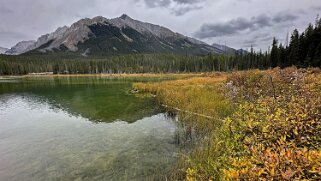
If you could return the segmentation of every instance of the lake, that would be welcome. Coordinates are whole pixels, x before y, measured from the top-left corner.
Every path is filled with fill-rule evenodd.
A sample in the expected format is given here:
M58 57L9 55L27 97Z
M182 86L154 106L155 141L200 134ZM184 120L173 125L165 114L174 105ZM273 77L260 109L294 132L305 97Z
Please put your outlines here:
M163 180L173 167L178 158L178 146L175 140L177 133L177 119L168 117L158 109L153 98L145 97L139 97L129 93L132 83L138 81L151 81L147 80L103 77L49 77L6 79L0 79L0 180L117 180Z

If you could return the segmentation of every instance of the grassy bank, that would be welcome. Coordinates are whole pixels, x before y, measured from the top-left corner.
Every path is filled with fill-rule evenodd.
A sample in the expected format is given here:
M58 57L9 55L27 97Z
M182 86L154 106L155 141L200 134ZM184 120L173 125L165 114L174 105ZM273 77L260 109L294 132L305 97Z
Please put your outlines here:
M187 132L197 143L193 151L183 154L172 179L181 180L287 180L301 179L316 180L321 177L321 98L321 74L319 69L304 69L288 68L283 70L277 69L266 71L250 71L221 74L207 74L200 77L156 83L138 83L133 86L142 93L156 96L158 103L164 106L170 112L176 112L179 116L179 120L186 125Z

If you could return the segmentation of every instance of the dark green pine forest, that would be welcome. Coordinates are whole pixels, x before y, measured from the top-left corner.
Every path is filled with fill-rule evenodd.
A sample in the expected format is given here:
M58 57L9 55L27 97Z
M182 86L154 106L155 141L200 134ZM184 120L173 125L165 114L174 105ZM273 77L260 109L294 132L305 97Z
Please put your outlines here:
M252 49L248 52L241 51L233 55L227 55L209 54L201 56L197 56L186 52L182 52L177 54L171 53L161 52L145 54L136 53L120 55L100 55L98 54L85 57L78 53L67 51L55 52L43 54L32 52L17 56L0 55L0 75L20 75L32 73L51 72L58 74L85 74L108 73L161 73L198 72L221 71L242 70L255 69L253 68L264 69L279 67L283 68L294 65L298 67L321 67L321 18L317 18L315 24L310 24L302 34L296 29L292 33L289 45L280 44L275 37L273 41L271 51L264 52L260 51L257 52Z
M294 30L291 36L291 40L289 46L278 44L278 40L274 38L270 55L271 67L275 67L277 66L281 67L285 67L293 65L300 67L321 67L321 18L317 18L315 24L315 25L310 24L306 30L300 34L298 30Z

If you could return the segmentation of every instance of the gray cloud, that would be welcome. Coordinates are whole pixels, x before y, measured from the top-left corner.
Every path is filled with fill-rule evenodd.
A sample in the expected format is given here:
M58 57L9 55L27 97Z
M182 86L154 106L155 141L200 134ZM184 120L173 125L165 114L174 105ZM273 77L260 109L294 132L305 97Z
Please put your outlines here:
M240 2L247 3L251 3L253 1L251 0L237 0Z
M320 11L321 10L321 6L313 6L309 8L313 10Z
M268 42L272 41L273 37L268 33L260 33L255 35L250 38L243 41L243 46L246 47L257 46L258 44L265 43L270 43Z
M166 7L170 6L171 2L171 0L146 0L143 2L145 2L147 6L151 8L160 7Z
M270 26L270 21L263 18L263 16L259 18L255 17L254 17L249 20L244 18L240 18L234 19L224 23L210 24L204 24L195 34L195 36L202 39L206 38L223 36L236 34L242 31L249 30L253 30L257 28L255 27L259 27L261 28L266 26Z
M247 48L253 47L253 48L259 45L260 44L258 44L254 42L255 43L243 44L242 47ZM248 49L247 51L249 51Z
M202 9L204 7L198 6L186 6L188 7L183 7L176 9L172 9L172 14L174 14L176 16L180 16L184 15L189 12L196 10Z
M244 43L245 45L249 45L256 44L257 40L253 39L248 39L250 40L245 40Z
M245 40L254 38L258 47L265 49L270 45L270 37L275 36L280 40L285 39L287 31L291 31L296 27L301 33L306 28L307 24L314 21L317 14L321 9L321 5L320 0L308 0L304 1L300 0L271 0L270 4L266 5L264 0L107 0L32 0L0 0L0 47L10 47L23 40L34 40L42 35L53 31L60 26L68 25L68 26L82 18L91 18L100 15L109 18L114 18L124 13L129 15L135 19L160 25L188 36L194 37L209 37L202 40L210 44L214 42L224 42L231 47L240 48L244 46ZM255 36L265 33L269 34L265 39ZM199 32L198 36L194 36L193 32ZM299 16L299 18L294 17L293 15Z
M299 9L295 11L297 12L297 14L305 15L309 13L305 10L303 9Z
M29 36L25 34L20 32L6 31L0 31L0 38L1 42L13 42L17 43L17 40L29 40L28 37ZM9 46L8 47L9 49Z
M249 31L253 31L267 27L271 27L279 24L288 22L292 22L298 18L297 16L285 13L279 13L272 17L268 16L264 14L258 15L260 16L255 16L249 19L241 18L233 19L229 21L223 23L207 24L202 25L200 29L195 33L195 36L202 39L214 37L227 36L235 35L240 33L243 32Z
M3 38L5 37L15 39L20 38L18 39L23 39L28 37L26 34L18 32L8 31L0 31L0 35L2 39Z
M277 14L273 17L273 21L277 23L286 22L290 22L296 20L298 17L296 15L285 13L287 12L282 12Z
M172 0L175 2L179 4L195 4L206 0Z
M37 39L40 35L48 33L54 30L60 26L67 25L71 22L84 18L86 13L93 8L97 7L96 4L97 0L90 1L87 2L83 0L70 0L66 1L62 0L27 0L29 1L21 0L1 0L0 11L0 46L8 47L12 46L18 42L24 40L28 40Z
M0 11L1 13L0 14L11 14L14 12L8 8L7 8L4 6L0 6Z
M272 36L268 36L270 37L261 38L260 40L261 42L265 42L269 41L272 42L273 38Z
M261 33L254 35L252 39L260 39L268 37L270 37L270 34L268 33Z
M160 7L162 8L166 8L170 9L171 14L173 14L176 16L181 16L192 11L202 9L203 7L199 5L201 3L207 1L205 0L144 0L144 4L145 3L147 7L152 8ZM138 0L135 2L139 2Z
M182 5L189 5L196 4L200 2L204 1L206 0L144 0L145 4L149 7L151 8L160 7L169 7L172 3L176 3Z

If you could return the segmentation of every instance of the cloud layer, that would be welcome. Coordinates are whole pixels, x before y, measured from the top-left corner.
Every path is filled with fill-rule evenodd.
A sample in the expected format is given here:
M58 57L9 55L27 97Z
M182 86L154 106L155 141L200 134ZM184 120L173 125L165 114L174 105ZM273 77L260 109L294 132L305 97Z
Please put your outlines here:
M53 31L60 26L70 25L82 18L91 18L99 15L109 18L117 17L124 13L129 15L135 19L160 25L169 28L174 31L203 40L208 43L223 43L236 48L245 48L255 44L255 49L267 49L271 43L271 39L275 36L280 39L280 42L284 41L287 32L297 28L301 31L311 22L313 23L317 14L320 13L321 0L270 0L268 3L264 0L107 0L39 0L1 0L0 5L0 47L10 47L20 41L36 39L40 36Z
M206 1L207 0L144 0L144 1L148 7L168 7L172 4L175 3L179 5L191 5Z
M143 1L148 8L166 8L170 10L171 14L175 15L176 16L181 16L192 11L199 10L203 8L203 3L207 1L205 0L143 0ZM139 2L139 1L140 0L136 1Z
M298 16L290 14L284 13L279 13L272 17L265 14L258 15L248 19L241 17L234 19L221 23L206 24L202 25L200 29L195 33L195 36L202 39L206 38L210 38L224 36L235 35L244 32L251 32L267 27L277 26L278 24L283 23L292 22L298 19Z

